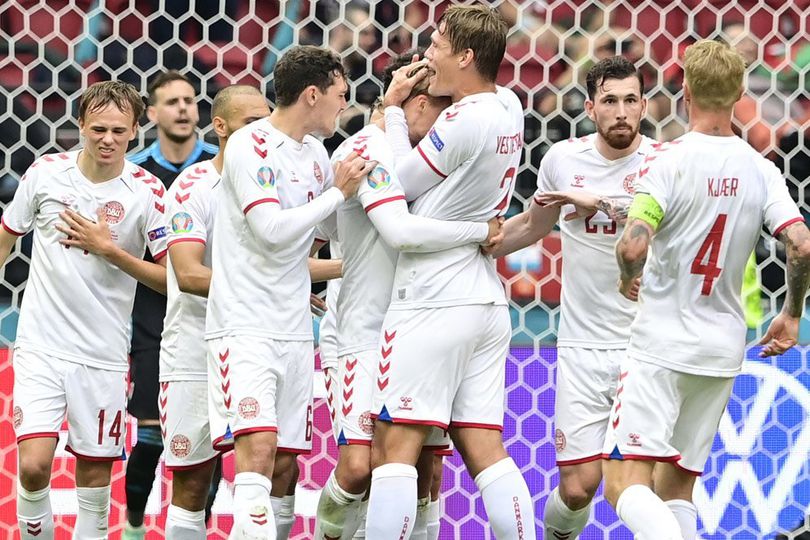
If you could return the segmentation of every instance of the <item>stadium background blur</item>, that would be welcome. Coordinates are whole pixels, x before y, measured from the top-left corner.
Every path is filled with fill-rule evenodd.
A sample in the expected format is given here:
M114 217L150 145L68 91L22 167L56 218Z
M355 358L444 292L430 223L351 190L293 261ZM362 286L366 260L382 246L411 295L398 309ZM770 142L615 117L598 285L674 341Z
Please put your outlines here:
M7 0L0 5L0 203L8 203L24 170L41 154L71 149L79 144L76 117L80 93L90 83L113 78L133 83L145 96L148 80L163 69L178 69L193 81L200 97L201 131L208 141L217 142L209 125L210 104L217 89L234 82L259 86L272 101L272 65L290 44L328 45L343 56L349 73L352 98L337 135L325 142L330 150L366 123L369 106L380 92L379 75L390 57L417 44L426 45L434 22L450 1L224 0ZM810 210L804 195L810 175L810 151L805 140L810 126L810 0L627 0L494 0L511 27L498 82L515 90L526 106L525 155L511 209L515 213L531 200L539 161L552 143L591 132L595 128L583 112L585 72L597 59L624 54L642 70L650 104L642 132L660 140L672 140L687 128L680 89L683 75L678 60L686 46L700 38L725 39L739 49L748 63L746 92L734 111L738 134L780 167L805 216ZM739 377L704 476L696 491L702 538L771 538L777 530L794 529L810 507L810 367L804 346L774 360L759 361L755 344L769 320L782 305L784 253L764 230L755 253L760 284L748 301L750 351L745 374ZM510 299L514 336L507 372L507 411L504 433L508 448L525 475L537 505L537 516L554 484L553 385L555 327L559 304L561 264L556 232L536 245L497 262ZM0 537L13 538L16 457L11 416L12 370L7 351L15 336L17 307L24 291L31 237L27 237L7 267L0 289L0 441ZM457 456L447 463L444 486L446 501L442 538L490 538L482 505ZM323 399L317 401L314 454L302 460L294 538L306 538L311 533L317 492L335 461ZM71 489L72 457L60 450L54 478L54 510L62 539L75 518L75 498ZM600 496L592 522L581 538L631 538ZM147 509L150 538L160 538L169 496L165 476L160 474ZM123 524L123 466L115 465L111 533L116 539ZM222 489L214 510L212 537L223 538L230 524L228 489ZM132 151L154 140L154 127L145 120ZM803 321L801 342L810 342L810 325ZM233 464L227 459L224 483L233 478ZM316 395L322 395L320 375L316 373Z

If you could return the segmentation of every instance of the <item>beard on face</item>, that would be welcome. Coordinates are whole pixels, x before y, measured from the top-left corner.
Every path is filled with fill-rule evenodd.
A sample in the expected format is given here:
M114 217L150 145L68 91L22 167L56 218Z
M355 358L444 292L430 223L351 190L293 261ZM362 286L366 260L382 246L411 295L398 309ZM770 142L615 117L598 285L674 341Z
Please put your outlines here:
M195 131L193 130L188 134L178 134L168 130L164 132L167 138L171 141L176 144L181 144L187 141L196 135Z
M599 134L611 148L618 150L623 150L629 147L635 139L639 131L639 125L634 128L631 125L626 123L613 125L606 130L597 124L597 130ZM628 128L630 131L618 131L617 128Z

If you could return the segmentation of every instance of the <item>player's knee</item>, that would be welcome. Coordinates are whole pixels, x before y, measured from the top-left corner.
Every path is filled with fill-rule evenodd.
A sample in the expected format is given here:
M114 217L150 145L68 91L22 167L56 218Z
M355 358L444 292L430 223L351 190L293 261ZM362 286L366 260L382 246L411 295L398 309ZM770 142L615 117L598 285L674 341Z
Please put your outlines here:
M584 508L589 505L594 496L596 489L595 487L587 486L579 482L569 482L567 486L564 482L560 482L560 497L565 505L571 510L578 510Z
M187 471L175 471L173 478L172 504L189 511L195 512L204 510L207 500L209 492L210 480L210 475L201 470L191 470Z
M359 493L368 489L371 477L371 467L370 456L366 453L353 453L348 455L340 461L338 467L341 470L336 470L336 477L342 488L351 493Z
M50 482L51 467L51 463L47 460L36 457L26 456L21 454L19 457L19 469L18 473L20 484L28 491L38 491L48 486Z

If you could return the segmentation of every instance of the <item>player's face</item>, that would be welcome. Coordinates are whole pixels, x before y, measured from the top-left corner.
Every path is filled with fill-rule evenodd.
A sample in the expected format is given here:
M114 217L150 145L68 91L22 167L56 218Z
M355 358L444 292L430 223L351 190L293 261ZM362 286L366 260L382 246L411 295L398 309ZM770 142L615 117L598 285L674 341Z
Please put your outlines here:
M410 99L403 104L403 109L408 127L410 142L414 145L424 138L439 116L444 109L451 105L451 101L447 98L431 99L423 95L419 95Z
M239 95L232 98L231 104L232 108L226 120L227 132L228 137L237 130L246 125L262 118L269 116L271 112L264 96L248 94L249 95Z
M136 134L137 122L130 111L121 111L112 103L99 110L88 111L83 119L79 120L80 132L84 139L84 146L83 150L100 167L122 164L124 159L129 141L133 140Z
M431 36L431 44L425 53L425 57L428 61L428 67L434 72L429 77L429 83L428 92L433 96L447 96L452 94L454 76L458 70L458 57L452 53L452 47L450 41L443 35L444 27L444 22L438 29L434 31Z
M155 105L150 106L147 111L150 120L156 123L158 130L165 134L170 140L180 143L186 141L195 135L195 129L199 120L199 115L196 97L192 86L184 81L180 80L175 80L155 90Z
M629 147L637 137L641 120L646 112L646 99L640 95L640 85L638 79L634 76L623 79L607 79L598 87L593 101L586 101L586 111L590 119L596 124L598 135L603 138L610 147L621 150Z
M318 97L315 113L319 119L319 126L313 133L325 137L331 137L335 132L337 125L338 118L347 106L346 95L348 91L348 85L344 77L336 76L332 85L327 88L325 92L318 92Z

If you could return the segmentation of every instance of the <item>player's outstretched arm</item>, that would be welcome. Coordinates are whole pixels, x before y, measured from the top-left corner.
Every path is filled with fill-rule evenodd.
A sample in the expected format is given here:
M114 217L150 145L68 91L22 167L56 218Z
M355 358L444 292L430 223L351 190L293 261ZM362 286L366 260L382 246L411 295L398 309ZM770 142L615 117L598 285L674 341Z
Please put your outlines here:
M436 252L471 243L485 243L499 231L500 227L492 227L487 223L464 221L444 221L410 214L404 199L398 199L371 209L367 215L386 243L397 251L416 252Z
M205 252L205 245L198 242L175 242L168 248L171 262L178 284L179 289L183 292L207 298L209 292L212 270L203 264Z
M619 224L625 223L630 205L630 201L623 201L582 191L559 191L555 192L546 192L535 195L535 201L548 206L561 206L565 204L575 205L576 211L565 215L564 219L568 221L575 219L587 217L598 211L602 211Z
M795 223L785 228L779 235L779 240L786 244L787 266L786 276L787 294L781 313L774 318L760 343L764 346L759 356L763 357L782 354L796 344L798 339L799 322L804 311L805 299L810 282L810 232L804 223Z
M59 242L63 245L84 250L103 258L140 282L158 292L166 294L166 287L165 252L161 254L154 254L157 262L151 263L132 255L120 247L112 240L103 209L98 209L98 220L94 222L69 209L59 214L65 224L57 224L56 228L67 236Z
M495 257L501 257L534 244L551 232L559 218L560 210L558 206L544 206L536 202L531 202L529 209L507 220L504 224L502 233L503 238L500 244L494 249L485 249L485 252Z
M19 236L9 232L4 228L0 227L0 267L4 266L7 259Z
M337 279L342 277L342 260L338 259L318 259L311 256L308 260L308 265L311 282L314 283L326 281L333 279Z

